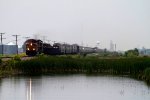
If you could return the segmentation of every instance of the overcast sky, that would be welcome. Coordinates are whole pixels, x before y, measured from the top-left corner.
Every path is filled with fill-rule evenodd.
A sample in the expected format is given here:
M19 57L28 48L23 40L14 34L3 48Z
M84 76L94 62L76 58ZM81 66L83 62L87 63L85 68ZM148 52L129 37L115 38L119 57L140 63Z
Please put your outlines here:
M70 43L76 43L81 44L83 41L83 45L95 46L97 41L101 42L100 43L100 48L105 48L109 49L111 39L117 46L117 50L124 50L142 47L150 48L150 0L0 0L0 32L5 32L6 34L2 36L7 38L3 42L6 43L16 39L10 35L19 34L19 43L20 45L26 40L21 37L29 36L33 39L34 34L38 34L38 37L41 38L45 35L47 40L60 41Z

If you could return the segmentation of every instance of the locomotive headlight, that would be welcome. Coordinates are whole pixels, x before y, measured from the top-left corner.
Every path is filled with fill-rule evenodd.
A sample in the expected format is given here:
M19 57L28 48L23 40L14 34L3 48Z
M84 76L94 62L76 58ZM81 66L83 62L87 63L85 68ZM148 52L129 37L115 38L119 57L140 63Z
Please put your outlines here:
M32 49L35 50L35 48Z
M32 42L30 45L32 46Z
M30 50L28 47L27 50Z

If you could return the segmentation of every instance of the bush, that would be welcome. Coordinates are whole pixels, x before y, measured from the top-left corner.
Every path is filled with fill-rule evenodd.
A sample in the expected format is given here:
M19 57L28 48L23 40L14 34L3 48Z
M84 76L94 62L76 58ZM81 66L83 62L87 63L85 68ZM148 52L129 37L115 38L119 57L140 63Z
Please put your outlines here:
M147 81L150 81L150 68L146 68L144 72L144 74L146 78Z
M20 56L16 55L13 59L16 61L21 61L21 60Z

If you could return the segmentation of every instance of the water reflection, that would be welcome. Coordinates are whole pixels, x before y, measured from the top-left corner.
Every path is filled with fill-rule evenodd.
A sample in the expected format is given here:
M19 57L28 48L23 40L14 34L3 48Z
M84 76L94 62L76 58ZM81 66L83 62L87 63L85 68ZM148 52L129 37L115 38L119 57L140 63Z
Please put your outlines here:
M28 84L27 87L28 85L27 90L27 100L32 100L32 82L31 77L28 83L26 84Z
M67 76L52 76L32 77L14 77L2 79L0 84L0 100L51 100L49 99L56 100L85 100L83 99L89 100L93 99L94 100L121 100L134 100L132 99L141 100L149 100L150 98L150 89L144 82L125 77L102 76L95 76L75 75L69 75Z

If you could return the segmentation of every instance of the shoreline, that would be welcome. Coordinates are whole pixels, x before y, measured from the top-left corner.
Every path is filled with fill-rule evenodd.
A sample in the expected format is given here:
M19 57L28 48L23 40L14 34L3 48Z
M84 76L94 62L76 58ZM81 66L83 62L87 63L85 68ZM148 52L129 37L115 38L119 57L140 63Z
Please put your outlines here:
M146 81L146 82L150 83L150 58L120 58L116 59L110 58L112 59L107 59L89 58L72 58L69 56L70 57L45 56L35 57L34 59L24 60L17 59L13 59L6 61L2 62L0 66L0 78L18 75L25 75L52 74L87 74L85 75L96 74L115 75L123 75L121 76L127 75L134 78Z

